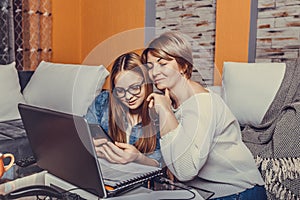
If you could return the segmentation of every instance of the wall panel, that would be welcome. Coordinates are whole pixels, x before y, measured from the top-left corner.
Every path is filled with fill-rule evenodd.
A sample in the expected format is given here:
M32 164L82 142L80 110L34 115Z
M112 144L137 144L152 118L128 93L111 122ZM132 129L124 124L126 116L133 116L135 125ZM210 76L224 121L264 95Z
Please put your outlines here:
M123 34L121 33L138 29L131 38L129 38L124 42L131 43L138 43L140 48L144 46L144 33L139 30L144 28L145 14L145 2L141 0L113 0L115 1L107 0L53 0L53 5L52 9L53 13L53 62L78 63L82 63L93 50L93 49L112 38ZM109 48L106 52L113 52L112 58L109 58L110 62L115 56L115 54L122 52L122 43L115 43L104 47ZM106 55L99 54L98 57L107 57Z

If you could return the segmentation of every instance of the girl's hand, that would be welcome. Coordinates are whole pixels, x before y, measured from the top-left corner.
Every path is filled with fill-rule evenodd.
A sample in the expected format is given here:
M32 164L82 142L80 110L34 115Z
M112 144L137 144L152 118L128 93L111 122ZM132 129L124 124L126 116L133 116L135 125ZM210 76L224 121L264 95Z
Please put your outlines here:
M99 139L93 138L93 142L96 148L97 147L98 147L108 142L108 140L104 138L97 138Z
M125 143L114 142L116 143L114 145L112 142L108 142L100 147L99 146L100 156L98 157L106 158L109 162L113 163L124 164L135 161L141 156L141 152L140 152L132 145Z
M104 158L104 156L102 152L102 146L106 144L108 142L107 139L97 139L93 138L93 141L96 153L98 157L103 158Z

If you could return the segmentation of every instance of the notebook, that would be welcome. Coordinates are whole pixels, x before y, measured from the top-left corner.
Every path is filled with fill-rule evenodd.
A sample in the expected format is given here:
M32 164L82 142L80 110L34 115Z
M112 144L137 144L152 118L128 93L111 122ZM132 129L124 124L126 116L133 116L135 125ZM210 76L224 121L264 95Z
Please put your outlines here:
M18 106L23 123L34 155L37 161L37 165L55 176L62 179L99 197L104 198L118 195L135 187L157 176L163 175L161 168L137 164L138 163L129 163L125 165L112 164L103 159L98 159L92 142L92 134L86 121L83 117L60 112L52 110L24 104L19 104ZM127 176L121 176L116 174L121 174Z

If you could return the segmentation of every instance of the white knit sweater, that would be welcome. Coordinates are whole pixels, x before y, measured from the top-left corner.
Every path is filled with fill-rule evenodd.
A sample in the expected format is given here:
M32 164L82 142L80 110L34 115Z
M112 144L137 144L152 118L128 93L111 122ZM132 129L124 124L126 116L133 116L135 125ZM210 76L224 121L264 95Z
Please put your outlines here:
M182 104L179 108L175 110L175 115L179 123L178 127L161 138L160 143L163 157L166 164L173 174L181 181L188 181L187 183L206 190L215 192L214 198L237 193L252 187L257 184L262 186L264 183L256 166L252 155L241 139L241 133L239 125L235 117L218 94L211 93L200 93L191 97Z

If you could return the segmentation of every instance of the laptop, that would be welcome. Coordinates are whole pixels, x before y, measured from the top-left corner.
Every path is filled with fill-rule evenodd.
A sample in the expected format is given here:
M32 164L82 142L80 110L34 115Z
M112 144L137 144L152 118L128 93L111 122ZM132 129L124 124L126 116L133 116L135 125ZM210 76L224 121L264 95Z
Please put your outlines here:
M27 135L30 144L34 155L37 161L37 165L41 168L46 170L51 174L93 194L101 198L105 198L115 196L128 191L138 186L138 184L129 184L128 187L114 188L108 187L104 182L104 178L101 169L92 141L92 134L88 125L84 117L76 116L69 114L25 104L19 104L18 107Z

